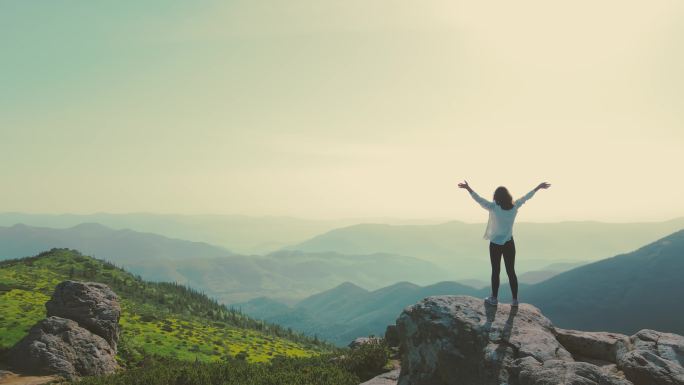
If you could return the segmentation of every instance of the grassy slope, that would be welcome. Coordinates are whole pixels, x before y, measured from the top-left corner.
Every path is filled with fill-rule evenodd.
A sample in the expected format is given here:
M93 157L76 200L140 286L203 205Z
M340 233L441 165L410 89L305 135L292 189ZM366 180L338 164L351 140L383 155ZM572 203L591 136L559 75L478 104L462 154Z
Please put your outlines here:
M139 360L144 354L149 353L176 358L209 362L225 359L227 355L244 357L251 362L264 362L275 356L306 357L328 350L327 346L278 327L254 320L219 305L202 294L174 284L145 282L117 267L70 250L55 249L35 257L0 262L0 349L10 347L25 335L31 326L46 315L44 304L49 298L56 284L67 279L94 281L106 283L119 295L122 304L120 358L123 362Z

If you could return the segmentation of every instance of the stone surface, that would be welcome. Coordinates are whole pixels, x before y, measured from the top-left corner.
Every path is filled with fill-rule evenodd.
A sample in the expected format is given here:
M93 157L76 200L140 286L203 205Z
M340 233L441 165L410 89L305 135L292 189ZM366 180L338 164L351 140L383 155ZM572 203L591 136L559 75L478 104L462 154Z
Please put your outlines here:
M362 383L361 385L396 385L397 383L400 372L400 369L394 369L394 370L379 375L367 381Z
M684 385L684 337L674 334L645 329L620 342L617 349L617 365L624 372L626 377L636 385Z
M603 371L600 367L584 362L571 362L559 360L549 360L540 362L531 357L524 357L513 362L509 369L510 370L512 379L509 385L628 385L632 385L632 383L612 374Z
M493 385L549 385L554 384L591 385L684 385L684 336L647 330L643 330L630 337L617 333L576 331L557 328L534 306L523 304L516 308L503 304L496 306L485 305L483 300L467 296L436 296L427 298L405 309L396 321L402 356L398 385L449 385L464 384Z
M46 303L47 315L74 320L82 327L103 338L115 349L119 334L119 328L118 324L121 312L117 296L107 285L93 282L64 281L57 285L51 299Z
M105 374L114 372L118 367L115 359L116 351L110 344L101 337L80 326L75 321L53 316L39 322L31 328L28 335L16 344L8 353L10 363L13 367L30 373L41 374L58 374L69 379L76 379L82 376Z
M612 363L616 363L618 342L629 337L620 333L597 332L588 332L555 328L555 334L557 339L573 356L600 360Z

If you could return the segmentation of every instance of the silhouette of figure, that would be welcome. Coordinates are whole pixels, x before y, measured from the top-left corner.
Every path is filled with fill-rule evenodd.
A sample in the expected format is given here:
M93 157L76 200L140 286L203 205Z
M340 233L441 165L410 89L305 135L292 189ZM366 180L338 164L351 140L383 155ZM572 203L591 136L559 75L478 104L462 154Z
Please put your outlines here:
M467 190L476 202L489 212L489 218L483 238L490 240L489 251L492 271L491 280L492 295L484 299L489 305L498 305L498 295L501 258L503 256L505 266L513 298L511 306L518 306L518 282L514 268L516 251L512 231L513 226L518 209L540 189L548 189L551 185L545 182L541 183L524 196L515 201L505 186L500 186L494 191L493 201L489 201L479 196L465 181L457 186Z

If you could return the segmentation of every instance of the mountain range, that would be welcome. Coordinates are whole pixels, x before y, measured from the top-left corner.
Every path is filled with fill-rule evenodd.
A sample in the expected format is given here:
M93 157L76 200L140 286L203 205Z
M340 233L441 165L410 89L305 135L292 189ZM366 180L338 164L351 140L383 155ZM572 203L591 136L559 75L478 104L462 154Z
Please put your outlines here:
M314 237L304 242L287 247L288 249L306 251L332 251L348 254L363 254L381 252L412 256L432 262L447 270L456 280L487 276L489 271L487 244L482 238L485 225L454 221L440 224L419 225L359 224L332 230ZM516 266L519 271L547 270L549 264L556 263L580 264L627 252L655 239L665 236L684 227L684 217L662 222L625 223L579 222L533 223L520 222L515 225L514 234L517 252Z
M8 212L0 214L0 226L11 226L19 223L37 227L62 228L70 228L83 223L98 223L116 230L130 229L135 231L154 233L168 237L207 243L230 249L240 254L265 254L305 240L335 228L366 222L398 224L431 224L444 222L436 219L416 220L388 218L376 218L320 220L296 218L283 216L266 216L260 217L240 215L191 215L140 213L118 214L105 213L87 214L34 214Z
M582 266L560 274L550 279L532 286L525 294L525 300L541 308L559 327L588 330L606 330L632 334L644 327L684 335L684 229L630 252Z
M65 229L35 227L18 224L10 227L0 227L0 260L33 255L54 247L75 249L121 266L147 280L162 282L168 281L181 283L203 291L223 303L234 303L261 296L268 296L289 303L330 288L346 281L353 281L366 287L377 288L391 284L402 279L426 283L432 282L436 279L447 279L447 275L433 264L416 258L382 253L362 255L348 255L332 252L277 251L266 255L238 255L224 248L200 242L193 242L129 230L114 230L99 224L82 224Z
M643 328L648 328L681 334L684 333L684 307L681 306L684 290L684 229L635 250L575 268L533 285L520 284L520 300L538 306L559 327L587 330L603 330L631 334ZM489 294L489 287L478 289L453 282L444 282L423 287L407 282L401 282L379 289L370 291L347 282L332 289L309 297L290 307L267 298L261 298L235 305L247 314L330 340L339 345L343 345L360 335L382 335L387 324L391 324L404 307L430 295L461 294L483 297ZM502 282L499 297L505 301L511 295L507 283Z

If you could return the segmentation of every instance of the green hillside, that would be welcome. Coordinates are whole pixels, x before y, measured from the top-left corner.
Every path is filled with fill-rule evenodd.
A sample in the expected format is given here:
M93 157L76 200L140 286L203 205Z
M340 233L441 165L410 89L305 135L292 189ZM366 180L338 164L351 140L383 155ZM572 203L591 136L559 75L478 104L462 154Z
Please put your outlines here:
M233 358L244 359L249 362L265 362L274 357L310 357L331 350L329 345L278 326L255 320L217 303L201 293L176 284L147 282L111 264L83 255L76 251L65 249L55 249L32 257L0 262L0 351L9 348L24 336L33 324L46 316L44 304L50 297L55 286L60 282L67 279L102 282L108 285L119 295L122 307L121 325L122 329L118 358L124 365L139 361L146 355L211 362Z

